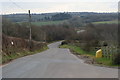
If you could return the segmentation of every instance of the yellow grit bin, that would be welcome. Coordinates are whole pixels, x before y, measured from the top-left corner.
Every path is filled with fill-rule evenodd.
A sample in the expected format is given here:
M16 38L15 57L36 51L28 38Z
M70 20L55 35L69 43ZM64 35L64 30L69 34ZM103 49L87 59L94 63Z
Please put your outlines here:
M102 56L102 50L100 48L97 52L96 50L96 58L101 58Z

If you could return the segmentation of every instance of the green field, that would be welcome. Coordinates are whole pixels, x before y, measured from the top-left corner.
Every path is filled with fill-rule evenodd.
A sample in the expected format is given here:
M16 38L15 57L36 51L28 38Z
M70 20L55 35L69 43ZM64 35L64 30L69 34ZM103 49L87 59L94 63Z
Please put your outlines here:
M105 21L97 22L93 22L93 24L118 24L118 23L117 19L116 21Z
M52 21L40 22L32 22L32 24L38 26L49 25L53 25L54 24L55 25L60 24L66 21L64 20L60 21Z

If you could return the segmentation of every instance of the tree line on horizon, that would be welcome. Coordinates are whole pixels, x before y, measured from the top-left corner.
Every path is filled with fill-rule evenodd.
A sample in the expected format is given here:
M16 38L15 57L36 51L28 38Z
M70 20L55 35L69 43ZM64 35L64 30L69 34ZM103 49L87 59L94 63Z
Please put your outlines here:
M31 14L32 18L32 22L46 21L50 21L63 20L67 20L71 18L71 17L78 16L85 20L86 23L94 22L99 21L106 21L117 20L118 18L118 14L116 13L100 13L86 12L70 12L66 13L48 13L44 14L46 13L42 14ZM3 17L9 19L13 22L28 22L28 14L9 14L7 15L3 15Z

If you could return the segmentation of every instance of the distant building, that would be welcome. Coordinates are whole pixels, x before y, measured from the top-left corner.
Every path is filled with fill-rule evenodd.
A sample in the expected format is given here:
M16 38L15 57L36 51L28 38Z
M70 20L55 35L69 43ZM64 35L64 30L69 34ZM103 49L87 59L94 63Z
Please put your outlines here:
M80 30L76 32L79 33L77 34L87 31L85 30Z

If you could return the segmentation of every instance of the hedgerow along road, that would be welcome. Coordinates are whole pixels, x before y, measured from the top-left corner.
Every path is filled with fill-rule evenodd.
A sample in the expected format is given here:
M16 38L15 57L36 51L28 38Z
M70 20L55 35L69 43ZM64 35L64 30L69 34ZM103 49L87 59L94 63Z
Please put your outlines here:
M43 52L28 56L17 59L7 64L2 67L2 77L5 78L118 78L118 69L117 69L102 67L95 66L84 63L83 60L80 59L74 55L68 50L70 49L65 49L57 47L60 45L61 41L60 42L56 42L48 45L49 49Z

